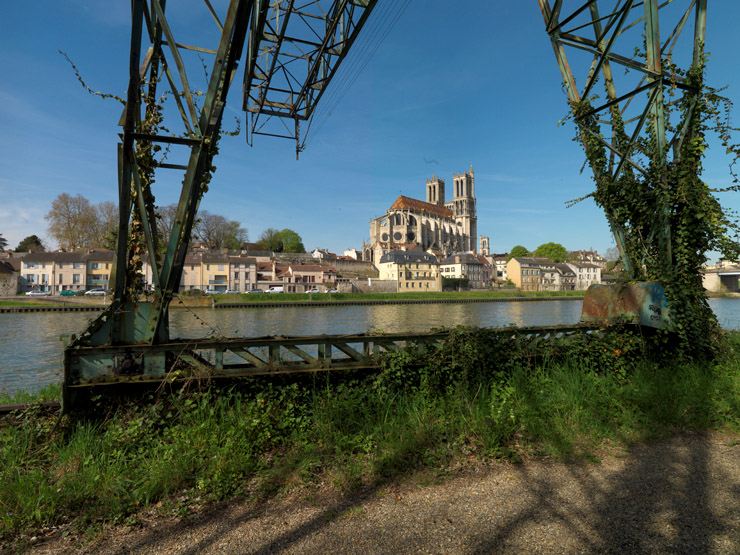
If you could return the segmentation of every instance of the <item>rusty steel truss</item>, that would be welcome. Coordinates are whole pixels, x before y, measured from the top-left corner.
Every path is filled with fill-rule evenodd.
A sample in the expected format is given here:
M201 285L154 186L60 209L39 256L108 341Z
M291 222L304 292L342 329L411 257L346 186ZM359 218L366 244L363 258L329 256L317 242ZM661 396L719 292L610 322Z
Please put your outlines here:
M65 376L65 386L69 397L78 391L96 387L153 382L195 380L324 371L371 369L379 368L382 354L412 347L421 350L438 347L451 335L449 329L417 333L361 334L311 336L175 340L154 345L129 345L122 349L114 345L80 346L65 350L65 364L74 371ZM548 354L557 344L580 339L601 329L599 323L543 327L510 327L491 330L491 334L516 345L517 351L535 356Z
M229 91L246 43L247 55L244 77L244 106L254 119L253 135L263 131L257 126L261 116L293 119L296 138L299 122L309 120L316 105L373 8L377 0L203 0L203 10L193 37L185 41L177 26L193 16L193 5L163 0L131 0L132 18L129 64L129 80L124 111L120 123L123 129L118 150L119 226L113 273L113 297L111 305L80 336L73 336L65 351L63 396L68 406L73 402L70 388L91 364L113 376L127 372L133 363L127 352L169 343L168 306L180 283L188 243L200 200L210 181ZM153 184L158 169L184 172L173 230L168 237L159 237ZM141 302L140 268L144 258L151 264L153 289L148 302ZM153 349L148 370L159 373L169 372L170 359ZM203 91L192 86L205 71L208 84ZM103 348L103 354L89 355L85 349ZM173 124L171 112L179 114L178 132ZM163 98L174 106L163 108Z
M371 12L375 0L345 0L329 3L325 2L293 0L255 0L247 48L244 87L243 109L250 114L248 141L255 135L268 135L296 140L297 155L300 148L300 124L310 120L319 101Z
M649 164L664 169L660 172L665 177L671 149L678 153L686 135L686 126L677 129L669 136L671 111L686 99L695 106L698 90L688 85L681 71L700 61L704 54L707 0L577 0L538 0L571 106L575 107L583 100L593 101L594 109L576 116L576 123L592 117L612 131L596 134L585 126L578 126L582 134L590 133L610 152L607 168L592 167L597 181L617 179L626 166L645 175ZM625 232L607 209L606 215L628 273L643 261L630 260L624 247ZM665 206L655 216L655 226L651 234L664 245L670 261L670 227ZM648 134L656 141L652 160L642 157L639 146ZM626 143L619 145L615 126L622 127L629 134ZM689 39L681 36L689 22L693 23L693 34ZM578 76L573 68L588 70ZM666 94L671 94L670 102L665 102Z

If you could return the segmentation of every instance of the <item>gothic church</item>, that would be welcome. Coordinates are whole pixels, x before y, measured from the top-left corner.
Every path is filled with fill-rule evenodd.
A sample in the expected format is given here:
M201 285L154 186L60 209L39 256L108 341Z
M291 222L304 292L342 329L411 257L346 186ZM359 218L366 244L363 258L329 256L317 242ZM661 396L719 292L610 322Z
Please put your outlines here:
M477 223L474 172L472 166L468 172L453 175L454 194L451 201L445 203L445 180L435 176L426 181L426 202L400 195L384 215L370 221L370 242L363 244L363 259L377 263L383 255L393 250L414 250L429 251L444 257L457 253L477 250Z

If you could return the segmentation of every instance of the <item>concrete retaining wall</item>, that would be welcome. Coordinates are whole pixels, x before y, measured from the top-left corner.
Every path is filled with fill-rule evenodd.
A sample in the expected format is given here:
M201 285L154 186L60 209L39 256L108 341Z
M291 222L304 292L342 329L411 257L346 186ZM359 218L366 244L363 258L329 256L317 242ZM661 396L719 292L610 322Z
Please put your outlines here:
M19 290L19 273L14 273L9 276L3 275L0 279L0 297L7 296L13 296L18 294Z
M372 278L367 279L354 279L347 282L340 282L338 285L339 292L381 293L396 293L398 289L398 282L395 280L383 280Z

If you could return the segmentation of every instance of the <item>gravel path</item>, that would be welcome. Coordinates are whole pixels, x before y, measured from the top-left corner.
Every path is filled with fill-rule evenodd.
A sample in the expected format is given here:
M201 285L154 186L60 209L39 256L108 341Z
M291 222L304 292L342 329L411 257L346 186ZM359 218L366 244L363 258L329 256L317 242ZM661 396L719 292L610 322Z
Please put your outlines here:
M601 464L566 464L532 460L519 464L496 463L435 485L421 486L418 479L381 486L350 498L320 491L309 497L278 498L262 504L232 503L183 521L157 519L137 529L120 528L109 531L99 543L82 547L70 539L54 538L33 550L38 553L77 552L89 553L204 554L230 553L585 553L740 553L740 437L723 434L686 434L664 442L634 448L628 455L604 457Z

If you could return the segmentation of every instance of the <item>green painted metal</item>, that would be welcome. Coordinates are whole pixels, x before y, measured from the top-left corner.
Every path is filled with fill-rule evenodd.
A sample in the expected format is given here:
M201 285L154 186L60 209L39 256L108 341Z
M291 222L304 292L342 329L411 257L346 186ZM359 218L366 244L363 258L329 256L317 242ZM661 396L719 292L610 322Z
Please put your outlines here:
M118 149L119 237L112 274L113 298L111 305L82 333L72 339L65 350L63 397L70 403L69 388L74 387L75 377L106 368L115 373L131 361L126 353L152 350L146 356L146 370L153 378L170 372L175 361L153 346L169 343L168 306L179 286L189 239L201 197L206 191L221 131L222 116L248 34L250 53L264 50L263 44L274 44L276 38L264 30L265 16L270 11L292 17L293 22L321 13L324 34L313 52L305 79L294 90L297 103L290 116L307 118L374 7L375 1L313 0L296 7L292 0L225 0L219 4L226 9L222 18L210 0L204 0L205 8L218 30L218 47L214 48L179 42L169 21L166 0L131 0L132 17L127 98L121 121L123 131ZM185 169L174 225L169 237L158 237L155 201L151 185L157 169ZM167 97L174 99L182 130L176 135L171 121L165 126L173 135L165 135L148 123L157 112L162 81L168 84ZM204 95L197 97L190 84L188 64L182 51L194 51L211 57L208 69L208 86ZM176 164L147 159L154 146L178 145L188 149L187 162ZM145 254L151 264L154 289L147 302L140 302L136 264ZM250 58L245 73L245 84L262 78L259 65ZM258 109L249 109L254 116L275 110L264 102ZM278 42L298 40L289 37L290 27L284 26ZM192 10L193 6L170 3L169 10ZM194 366L203 366L203 362L193 355L187 355ZM203 69L199 62L192 68L200 75Z
M379 368L378 355L413 346L421 350L439 345L450 335L449 329L429 332L415 333L326 335L291 337L233 338L190 340L174 340L153 345L128 345L123 349L114 345L96 346L73 344L64 351L67 371L65 375L66 391L73 395L75 389L120 384L237 377L271 374ZM520 348L531 350L559 339L594 333L600 326L586 323L572 326L502 328L492 331L505 337L514 339ZM129 318L138 319L140 313L132 313Z
M626 0L618 3L594 0L573 2L538 0L570 103L574 107L594 93L596 82L602 82L608 100L580 118L596 116L601 123L613 126L616 118L634 126L625 146L620 150L615 136L596 137L611 153L607 172L592 167L597 179L615 180L626 168L646 173L646 163L635 157L634 146L650 133L657 143L655 164L665 172L670 146L678 153L686 132L680 132L668 141L663 96L665 87L673 86L691 99L697 93L685 85L684 79L663 66L663 57L673 56L674 49L691 14L695 13L695 20L691 63L698 61L702 55L706 28L706 0L674 0L669 2ZM592 56L590 70L582 88L578 88L568 57L570 51L586 52ZM662 243L667 259L671 261L668 209L664 206L656 215L656 225L649 235ZM625 233L607 211L606 216L621 252L624 265L628 273L642 265L644 260L630 260L624 248ZM667 10L684 10L661 45L660 14ZM621 74L612 68L616 63L625 73L636 72L642 77L636 82L621 89L614 81ZM638 40L624 41L625 34L637 25L643 28ZM645 47L645 62L634 57L633 49ZM627 110L640 104L634 118L626 118ZM593 39L584 33L593 31ZM607 8L599 11L599 4ZM589 131L582 128L582 134Z

